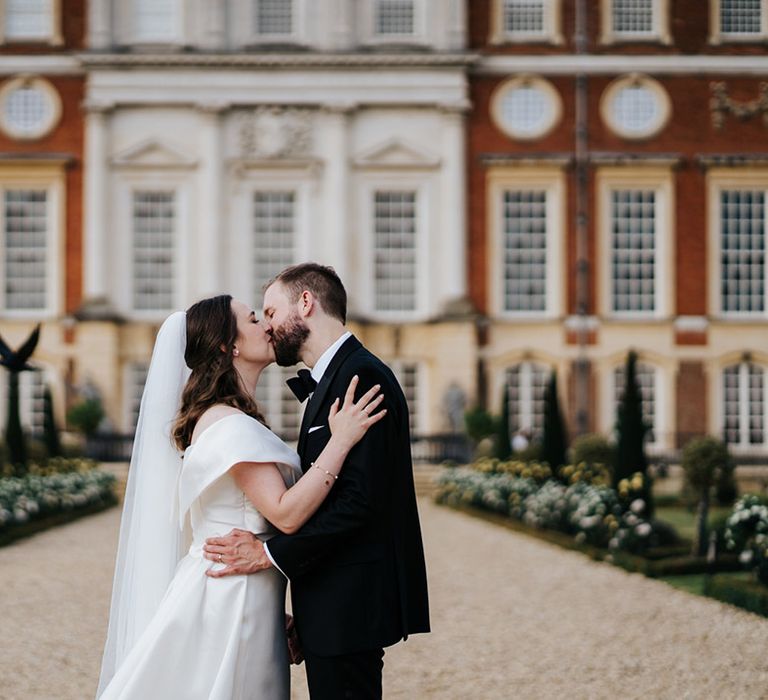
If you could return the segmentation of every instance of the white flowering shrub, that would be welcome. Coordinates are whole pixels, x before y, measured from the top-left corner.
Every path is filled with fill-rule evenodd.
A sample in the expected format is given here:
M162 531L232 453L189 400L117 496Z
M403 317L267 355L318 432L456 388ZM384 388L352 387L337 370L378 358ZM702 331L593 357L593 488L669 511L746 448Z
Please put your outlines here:
M566 497L568 509L568 521L572 531L576 533L576 540L581 543L587 543L595 546L606 547L618 529L621 515L621 509L616 491L606 486L593 486L583 482L578 482L567 488Z
M567 523L567 512L566 487L558 482L551 480L544 483L538 490L527 497L524 504L523 522L531 526L544 529L565 530Z
M746 566L754 571L759 581L768 586L768 498L750 493L740 498L736 503L726 522L725 536L726 546L730 550L739 552L740 561Z
M95 469L90 469L82 472L55 473L47 475L32 474L21 478L11 477L0 478L0 530L9 526L23 524L33 519L65 510L70 510L108 501L113 498L114 475Z
M638 552L660 543L655 523L647 518L645 501L636 497L629 502L626 497L632 493L631 489L622 494L607 486L580 481L567 486L553 479L539 483L536 479L498 471L488 460L482 468L456 468L444 471L438 481L437 501L451 505L468 505L507 515L530 526L573 534L578 542L600 547Z

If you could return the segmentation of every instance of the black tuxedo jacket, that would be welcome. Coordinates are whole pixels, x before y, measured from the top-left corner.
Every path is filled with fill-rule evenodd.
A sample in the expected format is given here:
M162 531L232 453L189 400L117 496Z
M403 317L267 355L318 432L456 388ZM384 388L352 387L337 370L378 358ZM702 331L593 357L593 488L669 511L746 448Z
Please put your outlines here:
M399 385L391 370L362 346L356 338L349 337L334 356L306 408L297 446L304 472L319 455L330 438L327 415L335 397L342 399L354 374L359 376L356 399L378 382L382 388L386 416L372 427L349 454L337 482L317 512L293 535L278 534L269 541L270 555L291 581L293 611L299 636L305 650L320 656L340 655L389 646L412 633L429 632L428 598L424 556L413 481L407 404Z

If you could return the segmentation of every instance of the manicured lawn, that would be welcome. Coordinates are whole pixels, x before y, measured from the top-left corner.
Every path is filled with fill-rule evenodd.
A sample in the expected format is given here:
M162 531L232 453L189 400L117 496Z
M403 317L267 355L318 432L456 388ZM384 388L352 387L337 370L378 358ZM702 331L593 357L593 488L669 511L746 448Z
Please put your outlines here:
M697 595L704 595L704 583L706 579L706 574L661 577L659 580L663 581L675 588ZM730 573L729 577L747 581L752 580L751 572L745 571L744 572Z
M672 525L678 533L680 537L686 540L692 541L695 533L695 527L696 513L690 511L682 505L662 505L655 508L655 517ZM710 506L708 521L710 526L716 523L729 514L732 510L730 506L726 507Z

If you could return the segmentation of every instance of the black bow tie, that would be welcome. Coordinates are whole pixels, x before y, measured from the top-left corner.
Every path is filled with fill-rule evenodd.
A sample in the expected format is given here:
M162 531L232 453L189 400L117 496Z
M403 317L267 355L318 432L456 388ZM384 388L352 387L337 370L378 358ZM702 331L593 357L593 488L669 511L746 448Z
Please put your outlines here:
M317 386L317 382L312 378L310 370L306 369L300 369L295 377L289 378L286 383L299 401L304 402Z

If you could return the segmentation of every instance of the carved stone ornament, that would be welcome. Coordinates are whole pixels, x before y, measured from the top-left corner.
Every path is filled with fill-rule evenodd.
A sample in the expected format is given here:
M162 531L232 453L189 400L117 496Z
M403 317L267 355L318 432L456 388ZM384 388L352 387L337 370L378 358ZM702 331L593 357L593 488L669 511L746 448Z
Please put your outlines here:
M742 102L738 102L727 95L725 82L712 82L710 86L712 95L710 99L710 108L713 127L718 130L723 128L726 114L731 114L743 122L757 114L762 114L764 126L768 127L768 83L762 81L759 86L759 96L753 100Z
M306 109L275 107L260 107L242 115L239 127L239 138L240 154L243 159L250 160L295 158L309 155L311 143L311 111Z

